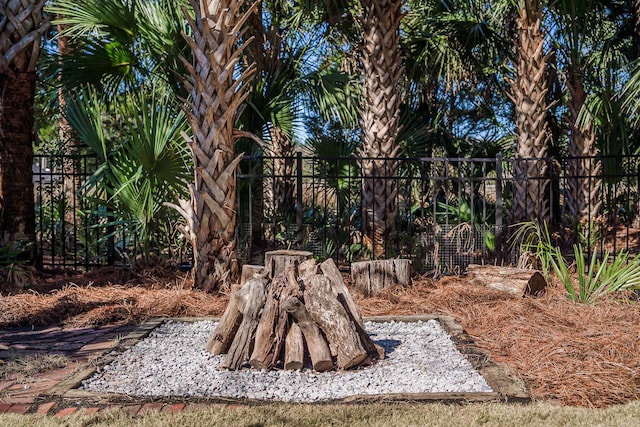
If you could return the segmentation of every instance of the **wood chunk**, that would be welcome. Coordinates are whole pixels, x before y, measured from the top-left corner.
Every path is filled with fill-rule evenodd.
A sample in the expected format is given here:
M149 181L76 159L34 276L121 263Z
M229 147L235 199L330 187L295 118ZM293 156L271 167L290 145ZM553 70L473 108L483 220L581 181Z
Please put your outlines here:
M317 275L311 280L311 285L304 290L305 305L311 317L322 330L327 338L331 350L336 356L336 362L338 369L348 369L359 364L365 360L368 354L362 345L354 322L352 322L344 308L333 293L330 280L326 276Z
M286 268L284 272L275 277L271 283L256 332L254 348L249 361L252 367L259 369L270 369L274 367L282 351L287 334L288 320L288 313L280 308L280 301L285 301L293 297L302 297L302 289L297 280L297 269L295 264Z
M293 265L296 262L300 263L311 258L313 254L307 251L283 250L278 250L274 251L265 252L265 266L269 272L271 279L284 271L286 267Z
M237 304L237 298L235 293L241 288L239 284L233 284L230 298L224 313L210 337L206 345L206 350L216 355L227 353L238 330L242 321L243 314L239 311Z
M235 370L239 369L244 361L250 354L254 336L259 320L260 313L266 301L267 289L267 280L256 278L248 281L245 286L236 293L236 301L238 309L244 316L223 363L223 367Z
M292 322L288 331L285 342L285 347L284 368L287 370L295 370L302 369L304 365L304 341L302 331L296 322Z
M318 266L313 258L304 261L300 263L298 267L299 275L299 279L305 284L309 282L318 272Z
M351 264L351 275L354 286L368 296L372 296L380 294L383 290L399 286L406 286L410 284L411 273L410 260L406 259L390 259L386 260L376 260L355 262Z
M249 280L253 278L257 275L259 276L266 277L268 273L264 266L246 264L242 266L240 282L241 287Z
M320 264L320 268L323 274L328 277L331 282L331 286L333 291L336 296L343 304L352 316L355 321L364 329L364 325L362 317L355 302L352 297L347 287L337 266L332 258L329 258Z
M318 372L323 372L333 368L333 362L329 346L321 330L311 317L301 300L296 297L292 297L283 304L282 308L293 316L301 330L307 345L312 364L313 369Z
M468 266L468 275L472 284L488 286L514 295L539 297L545 294L548 285L544 277L539 271L519 268L487 265L475 265L473 264Z

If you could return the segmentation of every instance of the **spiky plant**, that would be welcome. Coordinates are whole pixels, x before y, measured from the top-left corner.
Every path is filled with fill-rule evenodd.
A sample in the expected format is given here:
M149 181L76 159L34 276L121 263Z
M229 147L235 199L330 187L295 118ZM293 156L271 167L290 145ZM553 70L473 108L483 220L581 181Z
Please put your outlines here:
M235 279L238 271L236 252L236 168L243 156L234 153L235 140L240 134L234 126L241 107L249 94L246 83L255 71L254 67L247 67L241 75L236 75L235 71L242 51L246 45L238 46L237 42L242 34L242 28L252 9L241 15L242 0L191 0L192 12L183 10L193 31L193 37L185 37L193 52L193 64L185 60L184 63L190 77L186 83L191 95L187 112L194 136L187 141L193 153L195 182L189 185L191 201L180 200L180 206L174 206L187 219L189 235L194 249L194 277L196 286L207 291L216 290Z
M36 82L36 63L39 57L41 37L48 27L48 22L44 20L42 9L46 0L0 0L0 190L0 244L7 244L24 238L29 242L35 242L35 216L32 175L34 124L34 106Z
M363 178L362 197L363 222L365 243L375 258L381 256L385 249L385 239L393 233L398 210L397 201L397 181L391 178L397 175L398 163L392 160L400 155L400 146L397 141L399 131L400 113L400 97L397 87L403 71L399 49L400 41L401 0L361 0L363 11L363 46L362 59L364 76L363 81L363 94L365 98L362 115L362 147L360 151Z
M549 218L550 210L547 194L549 187L549 180L545 178L548 168L545 160L550 134L546 118L548 109L546 98L548 88L547 77L547 67L549 55L544 52L545 33L542 28L542 13L544 0L518 0L516 61L515 62L515 77L509 81L511 90L510 97L514 104L515 114L515 155L512 218L513 223L532 220L545 221Z

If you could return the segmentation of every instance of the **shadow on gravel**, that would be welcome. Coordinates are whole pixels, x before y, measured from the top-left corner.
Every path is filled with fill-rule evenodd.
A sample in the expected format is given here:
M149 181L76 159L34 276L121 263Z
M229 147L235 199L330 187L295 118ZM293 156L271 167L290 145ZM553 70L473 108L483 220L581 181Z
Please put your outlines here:
M374 343L379 345L384 348L385 352L385 354L389 354L394 352L394 351L402 342L399 340L387 339L383 339L385 340L374 340Z

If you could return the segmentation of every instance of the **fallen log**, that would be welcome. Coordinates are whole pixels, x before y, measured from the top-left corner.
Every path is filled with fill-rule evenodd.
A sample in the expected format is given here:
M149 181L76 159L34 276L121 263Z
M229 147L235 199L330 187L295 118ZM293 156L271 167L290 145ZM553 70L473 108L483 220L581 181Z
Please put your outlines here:
M485 265L480 265L470 264L467 269L468 276L472 284L486 286L515 295L540 297L545 294L548 284L544 277L539 271L512 267Z

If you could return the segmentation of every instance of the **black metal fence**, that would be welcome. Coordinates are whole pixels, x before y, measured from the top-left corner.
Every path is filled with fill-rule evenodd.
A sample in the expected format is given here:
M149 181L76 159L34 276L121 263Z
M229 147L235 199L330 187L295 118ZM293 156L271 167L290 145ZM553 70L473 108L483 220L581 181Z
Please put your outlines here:
M42 267L57 269L89 269L115 264L118 259L116 252L116 242L120 242L120 247L127 247L130 241L135 241L135 236L128 236L124 228L120 228L110 222L107 207L97 202L87 187L90 179L99 167L97 157L90 155L35 155L34 159L33 172L34 191L36 211L36 228L38 251Z
M238 255L245 262L259 263L265 251L280 248L298 248L310 250L318 257L333 257L341 264L371 257L373 250L363 234L362 185L364 178L376 181L393 193L381 195L394 201L397 208L392 232L385 236L383 251L386 257L410 257L416 271L444 273L462 272L469 263L514 263L518 255L508 242L513 226L514 187L527 183L541 195L531 202L546 206L546 218L557 242L568 247L577 242L596 252L637 251L640 246L640 199L639 194L640 156L569 159L554 160L483 158L420 158L384 160L395 173L386 177L363 177L358 159L350 158L321 158L299 155L287 158L245 156L237 176L238 212ZM86 182L97 166L95 159L85 156L71 158L38 156L34 168L40 253L45 267L88 268L121 262L117 255L136 240L111 222L108 229L103 206L92 204L90 199L65 190L65 182L72 180ZM575 188L581 186L583 194L596 194L600 203L594 208L580 207L586 218L575 218L576 206L585 201L576 200ZM542 167L544 171L541 178L527 178L514 173L514 167L521 169ZM577 169L575 163L586 162L600 167Z

